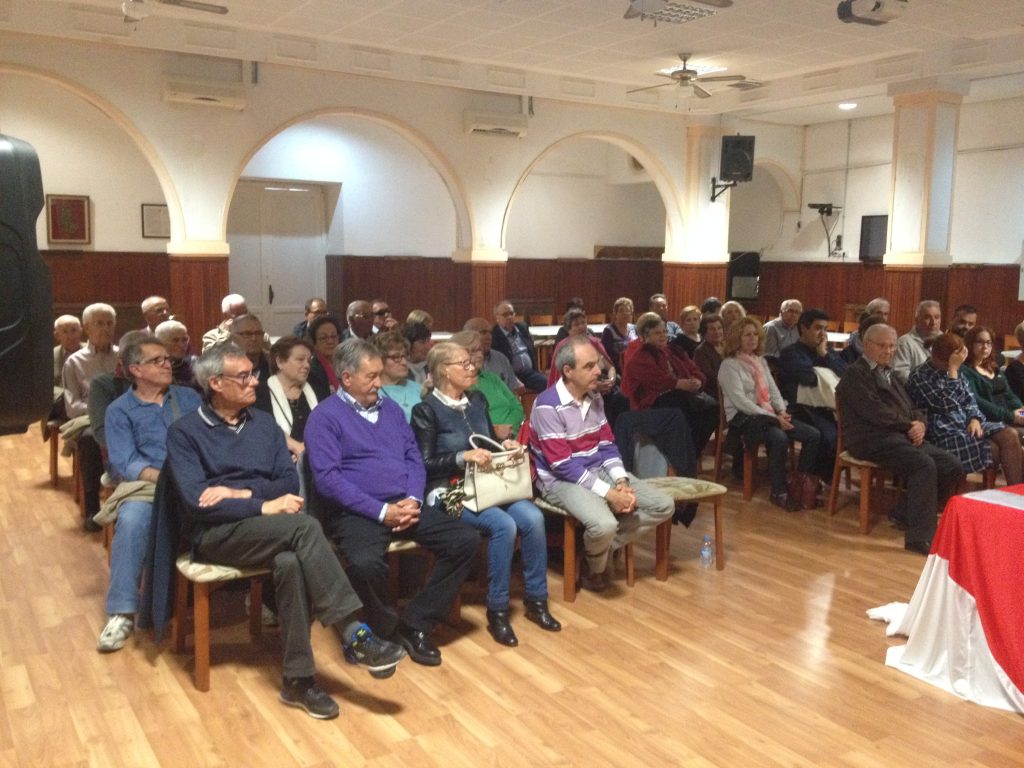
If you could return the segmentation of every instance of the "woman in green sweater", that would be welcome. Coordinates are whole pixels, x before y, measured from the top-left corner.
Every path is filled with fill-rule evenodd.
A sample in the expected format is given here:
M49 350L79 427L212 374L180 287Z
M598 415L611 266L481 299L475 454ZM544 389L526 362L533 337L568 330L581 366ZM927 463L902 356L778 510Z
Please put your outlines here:
M497 374L483 369L483 353L478 333L474 331L463 331L452 336L450 341L466 349L470 353L470 358L477 370L477 383L469 390L482 392L487 402L488 413L498 440L515 439L524 420L524 409L517 395L509 389Z
M1010 388L1004 375L999 371L994 352L993 342L994 338L990 329L984 326L976 325L966 333L964 341L968 351L968 361L961 369L967 384L974 396L981 411L988 419L1016 427L1020 433L1024 427L1024 404Z

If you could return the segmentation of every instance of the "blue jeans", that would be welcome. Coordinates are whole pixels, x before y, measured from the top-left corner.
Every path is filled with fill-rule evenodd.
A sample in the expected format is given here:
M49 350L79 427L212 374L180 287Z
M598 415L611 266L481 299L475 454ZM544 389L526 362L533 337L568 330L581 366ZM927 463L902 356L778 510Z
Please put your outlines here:
M141 577L145 563L153 504L147 501L126 501L120 505L115 526L115 533L111 549L110 578L106 602L107 615L122 614L134 614L138 609Z
M488 508L479 513L464 509L460 520L488 534L488 587L487 606L489 610L507 610L509 606L509 587L511 563L514 551L517 532L521 535L521 547L524 575L526 600L546 600L548 596L546 576L547 566L547 546L544 519L540 510L529 499L513 502L505 508L497 507Z

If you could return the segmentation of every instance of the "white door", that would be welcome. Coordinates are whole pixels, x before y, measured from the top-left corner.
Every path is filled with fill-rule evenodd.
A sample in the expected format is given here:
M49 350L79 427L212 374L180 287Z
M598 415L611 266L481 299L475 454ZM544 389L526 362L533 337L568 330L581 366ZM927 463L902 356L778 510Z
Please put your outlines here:
M245 295L250 311L261 317L265 330L273 336L286 335L302 319L305 302L312 297L325 295L326 223L323 188L317 185L277 182L242 181L237 186L228 216L228 241L230 245L229 276L231 291Z

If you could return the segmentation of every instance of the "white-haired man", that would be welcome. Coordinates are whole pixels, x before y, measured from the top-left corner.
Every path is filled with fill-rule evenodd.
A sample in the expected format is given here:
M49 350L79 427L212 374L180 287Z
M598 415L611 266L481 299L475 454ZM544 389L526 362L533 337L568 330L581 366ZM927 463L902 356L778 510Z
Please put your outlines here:
M893 373L901 384L906 384L911 372L920 365L929 360L930 354L924 343L941 334L941 308L938 301L924 300L918 304L915 314L915 324L912 330L898 338L893 365Z
M781 303L779 316L765 323L764 327L765 339L763 356L778 358L782 351L798 341L800 337L798 322L803 309L800 301L795 299L787 299Z

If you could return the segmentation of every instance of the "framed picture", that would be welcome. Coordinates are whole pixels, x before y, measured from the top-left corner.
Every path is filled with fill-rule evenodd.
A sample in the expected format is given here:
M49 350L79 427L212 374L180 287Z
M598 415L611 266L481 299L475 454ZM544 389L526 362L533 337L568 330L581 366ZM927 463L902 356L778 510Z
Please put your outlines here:
M141 204L142 238L158 238L169 239L171 234L168 207L164 204Z
M47 238L49 243L60 244L91 244L90 218L91 220L90 201L89 196L55 195L46 195L47 227Z

